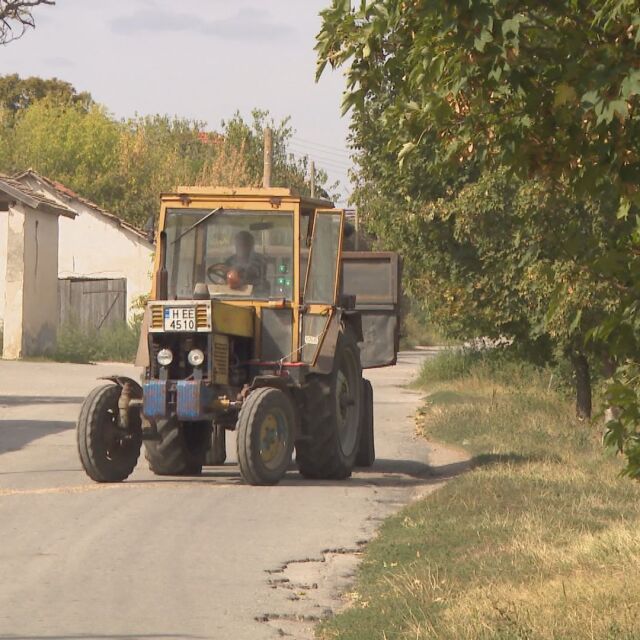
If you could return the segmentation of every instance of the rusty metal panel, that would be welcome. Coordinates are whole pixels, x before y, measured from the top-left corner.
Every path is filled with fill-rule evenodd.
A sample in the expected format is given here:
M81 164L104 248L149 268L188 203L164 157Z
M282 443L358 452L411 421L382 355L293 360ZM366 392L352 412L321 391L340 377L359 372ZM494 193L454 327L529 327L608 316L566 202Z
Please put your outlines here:
M196 380L178 380L176 387L176 412L179 419L187 421L192 420L197 420L202 417L204 402L202 381Z
M143 396L144 400L143 413L147 418L161 418L166 417L168 405L168 383L165 381L153 380L144 384L143 389Z

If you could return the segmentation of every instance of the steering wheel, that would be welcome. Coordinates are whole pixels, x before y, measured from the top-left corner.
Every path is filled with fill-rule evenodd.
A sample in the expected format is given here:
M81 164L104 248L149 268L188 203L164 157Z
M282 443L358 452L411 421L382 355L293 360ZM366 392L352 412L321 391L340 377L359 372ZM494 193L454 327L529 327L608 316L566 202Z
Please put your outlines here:
M227 276L229 269L224 263L217 263L209 266L206 271L208 279L215 284L227 284Z

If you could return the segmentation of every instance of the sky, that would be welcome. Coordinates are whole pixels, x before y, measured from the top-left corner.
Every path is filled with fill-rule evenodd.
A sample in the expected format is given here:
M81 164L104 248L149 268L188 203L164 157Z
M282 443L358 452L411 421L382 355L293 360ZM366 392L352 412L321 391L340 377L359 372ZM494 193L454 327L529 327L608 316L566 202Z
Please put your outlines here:
M348 117L339 116L345 76L340 72L327 71L319 83L315 83L315 36L320 27L319 13L331 0L86 0L56 0L55 7L42 6L33 10L37 28L26 33L22 39L0 48L0 73L62 78L81 91L88 91L118 117L162 113L201 120L214 130L238 109L247 118L254 107L268 110L276 120L289 116L296 133L290 149L298 155L308 155L335 180L340 180L344 205L350 189L346 171L351 165L346 144Z

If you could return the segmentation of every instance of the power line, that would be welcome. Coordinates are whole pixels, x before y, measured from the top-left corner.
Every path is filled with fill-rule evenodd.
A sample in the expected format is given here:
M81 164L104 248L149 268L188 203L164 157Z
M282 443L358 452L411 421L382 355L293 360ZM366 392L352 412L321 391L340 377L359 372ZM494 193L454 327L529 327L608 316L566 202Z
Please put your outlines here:
M305 144L312 146L320 147L328 150L337 151L341 153L346 153L343 147L339 147L313 141L300 137L296 136L292 136L292 140L297 140Z
M298 154L308 156L325 164L331 164L347 170L353 167L353 163L337 160L333 158L321 155L314 151L305 150L297 148L292 147L293 152Z
M344 150L341 150L335 147L326 146L306 141L300 138L292 137L292 143L300 147L307 148L311 148L319 152L324 153L328 155L334 155L343 158L350 158L349 154Z
M350 163L351 161L350 157L346 155L332 154L327 152L309 148L304 146L297 143L291 143L290 148L295 148L298 152L302 152L308 155L313 156L319 156L326 157L337 162L346 162Z

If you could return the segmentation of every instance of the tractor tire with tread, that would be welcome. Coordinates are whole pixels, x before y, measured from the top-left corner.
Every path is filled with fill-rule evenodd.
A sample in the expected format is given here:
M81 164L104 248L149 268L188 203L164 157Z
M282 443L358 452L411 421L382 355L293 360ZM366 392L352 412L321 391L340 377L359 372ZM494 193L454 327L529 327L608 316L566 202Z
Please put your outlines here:
M356 459L356 466L366 468L370 467L375 463L374 421L373 404L373 390L370 380L363 379L362 415L361 416L361 435L359 447Z
M252 485L273 485L280 481L285 474L290 464L293 452L295 428L295 410L289 396L281 390L273 387L261 387L252 391L245 400L239 413L237 431L237 458L243 480Z
M157 475L197 476L201 474L207 452L211 443L211 425L206 422L186 422L180 423L176 417L154 421L160 440L145 441L145 456L148 462L150 470Z
M296 445L296 461L301 475L310 479L346 479L351 475L356 459L361 434L360 417L362 406L362 373L359 350L353 333L347 326L339 335L336 345L333 370L329 375L313 375L309 377L306 393L306 404L303 414L303 433ZM348 386L349 398L345 398L344 380ZM343 408L342 401L351 404ZM340 437L343 431L348 432L343 434L346 438Z
M214 422L211 443L211 447L206 456L206 464L212 466L223 466L227 458L226 445L226 430L223 425L215 424Z
M119 425L118 401L121 393L121 387L115 384L108 384L94 388L89 394L82 405L77 425L77 443L80 460L88 476L96 482L107 483L121 482L127 478L135 468L140 452L142 440L141 423L139 415L132 412L129 417L130 425L129 431L122 429Z

